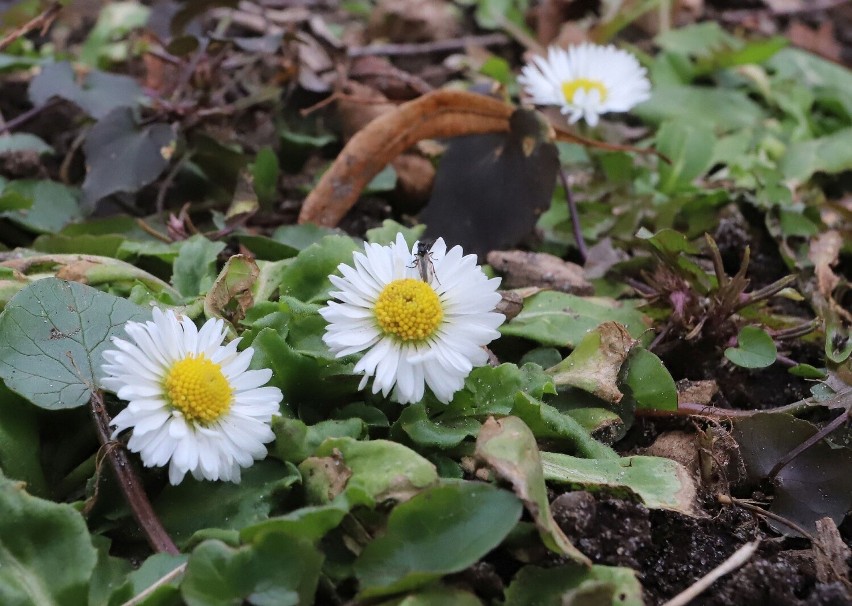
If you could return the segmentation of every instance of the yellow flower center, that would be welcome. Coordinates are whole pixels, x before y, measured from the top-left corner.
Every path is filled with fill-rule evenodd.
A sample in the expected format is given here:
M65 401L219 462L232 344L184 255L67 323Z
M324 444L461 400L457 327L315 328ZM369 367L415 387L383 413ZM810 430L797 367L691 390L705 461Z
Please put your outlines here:
M164 381L165 392L169 403L175 408L181 411L188 422L206 425L218 419L227 413L231 404L233 391L222 371L220 365L210 360L202 354L197 357L190 356L175 363L169 371Z
M562 91L565 98L568 103L572 103L574 96L578 90L582 89L588 93L594 90L598 91L601 102L605 101L607 96L607 90L603 83L599 81L591 80L584 78L579 78L574 80L562 83Z
M404 341L419 341L431 336L439 326L443 318L443 310L439 297L429 284L421 280L408 278L391 281L380 293L375 305L375 313L379 326L384 333L393 335Z

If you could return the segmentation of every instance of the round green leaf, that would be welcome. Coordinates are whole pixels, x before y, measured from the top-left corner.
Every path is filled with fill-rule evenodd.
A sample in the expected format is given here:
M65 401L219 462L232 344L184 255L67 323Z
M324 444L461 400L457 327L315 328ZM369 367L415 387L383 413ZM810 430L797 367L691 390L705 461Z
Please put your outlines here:
M97 386L102 375L102 352L111 346L110 337L123 334L123 325L130 320L141 321L150 317L150 311L125 300L78 283L49 278L32 283L13 297L0 317L0 376L9 388L42 408L53 409L73 408L88 403L92 385Z
M86 604L88 600L88 582L96 563L97 555L90 538L86 524L81 515L69 505L55 503L34 497L26 493L21 484L0 477L0 604L7 606L56 606L74 604Z
M188 562L185 578L181 586L182 596L189 606L230 606L246 602L259 606L293 606L312 603L319 575L323 557L309 541L278 533L264 534L255 544L236 549L216 540L205 541L194 550Z
M775 362L777 354L777 349L773 340L764 330L753 326L745 326L738 335L738 347L725 349L725 357L735 364L745 368L766 368Z
M356 575L361 584L363 598L385 595L424 585L444 575L460 571L473 564L499 544L518 522L523 505L514 495L489 484L474 482L454 482L424 491L409 501L396 507L389 517L386 533L368 545L355 563Z

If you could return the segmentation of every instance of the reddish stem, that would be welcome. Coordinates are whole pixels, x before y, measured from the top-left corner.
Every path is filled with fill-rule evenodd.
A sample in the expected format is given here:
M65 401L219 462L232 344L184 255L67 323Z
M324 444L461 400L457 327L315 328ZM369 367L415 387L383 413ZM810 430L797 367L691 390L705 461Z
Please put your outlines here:
M137 522L143 531L151 547L155 552L176 555L180 552L162 525L151 505L142 483L130 461L123 445L113 441L110 436L110 426L111 420L105 408L102 396L99 391L93 391L90 402L92 415L100 443L105 447L106 454L118 480L120 486Z

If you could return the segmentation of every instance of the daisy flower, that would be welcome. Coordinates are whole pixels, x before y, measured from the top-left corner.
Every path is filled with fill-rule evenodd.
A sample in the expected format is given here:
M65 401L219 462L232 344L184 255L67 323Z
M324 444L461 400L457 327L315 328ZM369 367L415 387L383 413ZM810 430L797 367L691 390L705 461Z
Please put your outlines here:
M501 296L496 292L500 278L488 279L476 263L475 255L464 256L460 246L447 250L443 239L438 239L430 249L417 243L411 250L400 233L392 245L367 244L364 253L354 253L354 268L343 263L337 267L342 276L330 276L333 285L340 290L330 293L336 299L320 310L320 314L329 322L323 340L338 357L366 351L353 370L365 374L358 389L364 389L370 377L374 377L372 391L386 396L393 390L392 398L401 403L413 403L422 399L426 384L440 401L448 403L472 369L487 363L487 353L482 347L500 335L496 329L504 320L504 316L493 311Z
M127 447L133 452L139 453L146 467L169 465L169 481L176 486L188 472L198 479L240 482L240 467L248 467L268 454L264 444L274 439L270 424L271 418L278 414L283 393L274 386L261 387L272 377L271 369L248 370L253 353L252 347L237 353L238 338L222 346L225 335L224 322L220 319L209 319L199 330L188 317L179 319L172 310L164 311L154 308L153 321L126 323L125 330L134 343L118 338L112 340L115 349L105 350L103 370L107 375L100 384L130 403L112 421L115 436L126 429L133 429Z
M645 70L634 56L611 45L603 46L585 43L565 50L551 45L546 58L534 57L531 64L525 66L518 80L530 96L532 103L539 105L558 105L572 124L583 118L592 127L598 123L600 113L625 111L650 98L650 84Z

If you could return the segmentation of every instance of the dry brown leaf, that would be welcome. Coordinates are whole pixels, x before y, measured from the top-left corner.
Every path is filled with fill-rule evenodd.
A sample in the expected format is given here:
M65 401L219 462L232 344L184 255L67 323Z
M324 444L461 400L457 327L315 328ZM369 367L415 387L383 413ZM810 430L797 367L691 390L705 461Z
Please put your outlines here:
M811 243L808 253L808 257L814 264L818 290L827 300L831 300L833 291L841 279L832 271L831 267L837 264L843 240L839 233L835 230L829 230L818 235Z
M713 398L719 390L719 387L715 380L702 380L692 381L688 379L684 379L677 382L677 386L678 403L692 403L702 405L709 405Z
M514 110L512 106L493 98L461 91L439 90L404 104L374 120L352 137L333 164L306 199L299 216L299 223L313 223L330 227L336 226L346 213L354 204L366 184L398 155L422 139L509 131L509 120Z
M396 43L424 42L454 38L460 34L459 13L452 3L436 0L378 0L371 14L367 32L371 39L381 38Z
M578 295L591 295L594 287L585 279L583 268L575 264L546 253L536 253L514 250L516 251L492 251L487 256L488 263L499 273L503 275L502 286L506 288L517 288L529 286L537 286Z
M798 20L793 20L790 24L785 34L795 46L812 52L832 61L838 62L842 60L843 47L837 40L833 22L825 20L816 30Z

